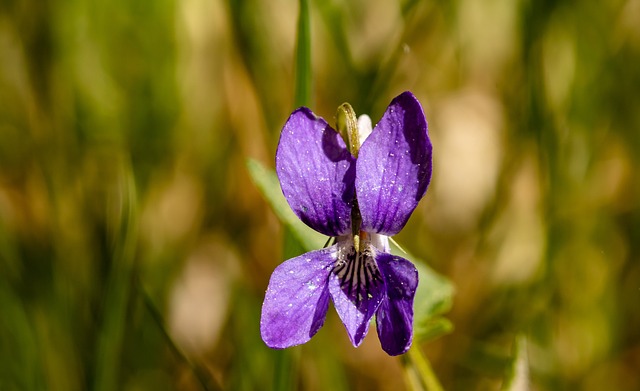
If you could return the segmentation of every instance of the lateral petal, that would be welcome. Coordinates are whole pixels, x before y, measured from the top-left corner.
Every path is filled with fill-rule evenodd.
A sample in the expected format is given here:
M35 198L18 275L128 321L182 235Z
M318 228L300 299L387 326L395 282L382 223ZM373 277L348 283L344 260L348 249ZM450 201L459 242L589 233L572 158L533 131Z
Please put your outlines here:
M431 178L432 166L432 145L429 138L426 118L419 102L411 92L405 92L393 100L371 134L364 142L359 152L357 163L355 184L358 203L362 219L362 230L389 235L397 234L404 226L420 200L424 196Z
M413 302L418 283L418 272L414 265L409 261L401 257L385 253L379 253L376 258L377 263L386 285L386 293L376 313L377 331L383 350L390 355L397 355L405 353L411 346L413 334Z
M263 304L260 325L262 339L270 348L284 348L305 343L323 326L329 302L328 278L336 258L337 244L330 247L306 253L298 257L287 260L278 266L271 276Z
M318 232L330 236L337 236L348 233L351 228L351 210L355 192L355 158L350 154L342 137L322 119L305 107L301 107L293 112L285 124L281 134L276 154L276 169L283 193L293 211L306 224Z

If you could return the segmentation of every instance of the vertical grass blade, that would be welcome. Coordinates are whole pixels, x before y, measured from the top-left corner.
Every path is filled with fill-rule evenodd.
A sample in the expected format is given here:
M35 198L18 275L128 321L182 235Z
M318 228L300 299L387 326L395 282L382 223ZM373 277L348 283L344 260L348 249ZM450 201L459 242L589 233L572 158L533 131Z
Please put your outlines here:
M120 374L122 349L126 326L126 317L132 290L134 263L138 229L137 222L137 201L135 183L130 165L122 164L117 186L119 187L115 196L118 219L114 224L112 259L111 269L109 273L105 295L105 300L102 324L98 339L94 391L114 391L120 389Z
M525 391L529 390L529 386L528 373L529 375L526 337L523 335L519 335L515 338L513 350L513 360L501 389L504 391Z
M311 105L311 90L312 86L311 63L311 47L309 7L308 0L299 0L299 15L297 33L297 43L295 65L295 79L294 108ZM277 352L277 356L273 388L276 391L285 391L296 388L300 355L300 349L290 349ZM283 258L287 259L299 255L303 249L301 241L292 231L290 227L286 226L284 231L283 244Z
M294 108L302 106L309 106L312 104L311 100L312 90L311 49L310 20L308 0L300 0L299 3L300 10L298 23L297 40L295 71L295 85Z

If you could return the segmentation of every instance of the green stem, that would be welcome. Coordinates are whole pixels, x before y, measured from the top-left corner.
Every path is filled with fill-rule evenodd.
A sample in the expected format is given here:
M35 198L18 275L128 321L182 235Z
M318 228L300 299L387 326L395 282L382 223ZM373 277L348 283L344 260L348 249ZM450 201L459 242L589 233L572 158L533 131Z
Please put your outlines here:
M420 379L423 386L426 391L443 391L443 388L432 369L431 364L418 347L415 346L408 351L405 364L411 366ZM416 385L413 376L409 373L407 373L408 380L414 388Z
M310 27L309 6L307 0L300 0L299 3L300 10L298 23L297 46L296 53L295 76L295 92L294 107L307 106L311 105L311 91L312 87L311 62L311 40Z

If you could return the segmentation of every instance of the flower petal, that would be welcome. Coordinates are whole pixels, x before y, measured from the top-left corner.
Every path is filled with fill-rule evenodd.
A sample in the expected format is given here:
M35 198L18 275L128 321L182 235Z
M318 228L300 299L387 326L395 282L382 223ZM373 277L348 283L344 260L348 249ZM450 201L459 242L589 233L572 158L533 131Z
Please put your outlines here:
M321 328L324 323L329 302L329 293L327 285L327 280L336 258L336 245L330 247L310 252L284 262L277 267L271 276L263 305L260 325L262 339L270 348L284 348L305 343Z
M432 146L428 135L427 122L420 104L413 94L405 92L393 100L371 134L365 141L358 154L355 185L360 212L362 217L362 230L389 235L395 235L403 228L419 201L424 195L430 181L432 168Z
M418 272L414 265L409 261L401 257L385 253L379 253L376 258L377 263L386 285L386 294L376 313L377 331L383 350L390 355L397 355L405 353L411 345L413 334L413 302L418 283Z
M355 347L359 346L368 332L370 321L384 297L384 284L381 276L375 265L375 261L360 254L360 257L351 259L349 264L336 267L329 277L329 290L337 312L347 330L350 340ZM365 263L370 261L370 267Z
M354 183L355 179L355 158L350 154L342 137L321 118L316 116L307 108L301 107L291 114L282 131L276 154L276 168L283 193L293 211L306 224L320 233L330 236L338 236L349 232L351 228L351 208L355 193Z

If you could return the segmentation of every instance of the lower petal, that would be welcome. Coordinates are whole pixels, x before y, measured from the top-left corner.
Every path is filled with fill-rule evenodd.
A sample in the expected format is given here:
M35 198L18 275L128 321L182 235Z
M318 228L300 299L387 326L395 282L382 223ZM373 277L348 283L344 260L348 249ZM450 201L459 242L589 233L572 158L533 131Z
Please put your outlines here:
M406 259L386 253L379 253L376 258L378 266L386 285L386 294L376 313L377 331L383 350L390 355L397 355L405 353L411 345L413 334L413 303L418 281L418 272L414 265Z
M355 347L359 346L368 331L370 321L384 297L384 284L373 259L369 253L354 253L346 255L346 262L341 265L336 264L334 271L329 277L329 290L337 312L347 330L350 340Z
M323 249L310 252L284 262L275 269L270 279L262 309L261 321L260 325L262 338L266 345L272 348L284 348L305 343L321 328L324 323L329 302L328 278L336 258L337 245Z

